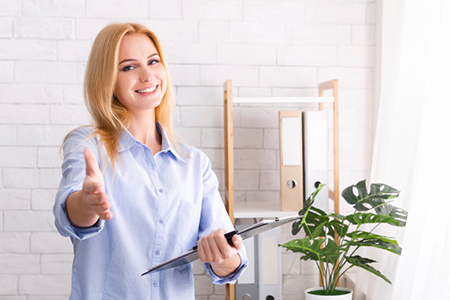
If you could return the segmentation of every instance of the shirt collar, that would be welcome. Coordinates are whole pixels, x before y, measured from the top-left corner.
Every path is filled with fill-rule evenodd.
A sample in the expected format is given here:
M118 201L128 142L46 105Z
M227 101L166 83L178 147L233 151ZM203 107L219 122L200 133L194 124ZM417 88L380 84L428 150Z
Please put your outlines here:
M161 148L161 152L167 153L170 152L178 159L185 162L181 155L176 151L164 130L163 126L156 120L156 128L162 139ZM127 129L126 127L123 127L123 132L119 141L119 152L122 152L128 150L137 143L139 143Z

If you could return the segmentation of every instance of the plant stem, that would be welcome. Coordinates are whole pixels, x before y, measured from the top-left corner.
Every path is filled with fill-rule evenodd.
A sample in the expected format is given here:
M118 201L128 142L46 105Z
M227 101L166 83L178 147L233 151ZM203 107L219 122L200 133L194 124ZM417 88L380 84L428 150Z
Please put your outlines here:
M320 281L322 284L323 286L324 284L324 276L323 271L318 261L315 261L316 265L319 270L320 274Z
M373 233L373 232L380 224L379 222L378 224L374 226L374 229L373 227L371 231L369 231L369 233Z
M308 232L309 235L312 239L312 233L310 232L309 227L305 221L305 227Z

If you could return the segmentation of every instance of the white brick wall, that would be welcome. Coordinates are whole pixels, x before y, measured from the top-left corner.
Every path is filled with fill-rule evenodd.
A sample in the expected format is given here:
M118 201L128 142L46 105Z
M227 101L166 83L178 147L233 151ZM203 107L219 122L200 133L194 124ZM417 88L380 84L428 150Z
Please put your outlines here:
M192 20L193 21L181 20L142 20L141 23L151 29L158 37L161 41L166 42L172 41L175 42L194 42L198 41L198 21Z
M74 39L74 20L65 18L49 18L27 17L19 17L14 19L14 36L17 38L29 38L52 39Z
M70 1L60 0L44 1L46 2L41 3L31 0L22 0L23 6L23 16L32 17L83 17L85 9L85 1L81 0L74 0Z
M12 37L12 19L10 18L0 17L0 37L3 38L8 38Z
M86 62L93 39L101 28L113 21L139 21L158 34L167 53L176 96L174 124L184 141L204 150L210 158L222 188L224 180L222 86L225 79L233 79L233 96L316 96L318 82L336 78L340 80L341 164L341 187L368 176L372 144L372 100L375 38L376 0L353 1L265 0L52 0L45 1L24 0L0 0L0 128L0 300L53 300L68 299L73 248L69 239L59 236L53 224L52 206L60 175L60 145L65 135L76 126L91 122L83 103L82 85ZM263 105L255 107L242 105L234 107L235 135L236 201L279 201L278 109L292 109L284 105ZM298 255L283 251L283 300L303 299L302 289L317 284L317 271L314 266L299 261ZM224 287L211 285L200 264L195 264L197 299L219 300L225 298ZM283 228L283 241L291 239L289 226ZM292 108L311 109L310 105Z
M13 73L14 75L13 68L13 62L11 61L0 61L0 67L2 70L2 72L0 72L0 83L7 82L12 82L13 80Z
M134 18L132 19L141 18L148 18L148 0L141 0L129 1L125 3L121 0L99 0L91 1L87 0L86 3L86 17L95 18Z
M47 61L43 62L37 61L16 61L14 67L14 76L15 82L22 83L54 83L58 84L69 83L77 83L77 65L72 62L63 62ZM45 72L41 71L45 69Z
M51 103L61 103L63 92L62 94L63 89L61 85L51 84L19 83L11 83L9 84L2 84L0 91L0 96L1 102L6 103L42 103L46 104Z
M6 40L0 40L0 48L3 50L0 54L0 59L7 60L55 60L56 56L56 42L51 40L17 39L10 39Z

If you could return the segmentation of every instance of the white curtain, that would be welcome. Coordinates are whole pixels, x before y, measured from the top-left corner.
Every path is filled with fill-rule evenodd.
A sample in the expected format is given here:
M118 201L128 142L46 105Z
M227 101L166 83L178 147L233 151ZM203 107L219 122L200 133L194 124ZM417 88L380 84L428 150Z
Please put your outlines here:
M365 294L369 300L450 300L450 294L450 75L450 0L384 0L377 3L382 5L381 11L381 19L380 89L378 117L376 126L375 143L370 181L386 183L401 190L401 197L393 203L409 211L406 228L383 228L381 233L397 238L403 249L401 257L376 249L365 251L361 255L379 260L375 267L392 280L392 285L363 270L358 270L355 296Z

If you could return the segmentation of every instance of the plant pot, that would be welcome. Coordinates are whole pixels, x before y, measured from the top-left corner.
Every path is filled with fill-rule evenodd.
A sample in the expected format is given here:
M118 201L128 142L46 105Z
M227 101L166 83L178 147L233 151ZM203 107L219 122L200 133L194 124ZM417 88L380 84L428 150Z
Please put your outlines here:
M314 288L310 288L306 290L305 291L305 296L306 300L352 300L353 295L353 291L350 289L341 287L337 287L336 290L341 291L345 291L349 292L347 294L337 295L320 295L310 294L309 292L313 291L322 290L322 288L320 287L316 287Z

